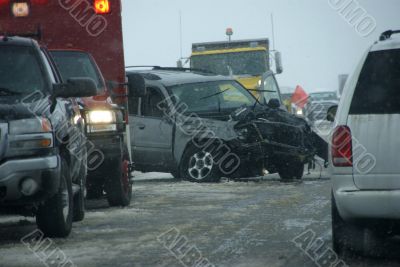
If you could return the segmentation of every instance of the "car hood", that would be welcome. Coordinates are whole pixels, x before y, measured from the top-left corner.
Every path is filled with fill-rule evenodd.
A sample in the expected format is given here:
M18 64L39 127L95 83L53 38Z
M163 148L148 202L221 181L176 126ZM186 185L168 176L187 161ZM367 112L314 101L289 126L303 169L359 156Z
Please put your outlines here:
M31 118L37 116L42 116L48 113L50 108L50 100L46 98L34 101L24 102L18 100L12 101L6 101L10 103L4 103L4 101L0 101L0 121L6 121L22 119Z

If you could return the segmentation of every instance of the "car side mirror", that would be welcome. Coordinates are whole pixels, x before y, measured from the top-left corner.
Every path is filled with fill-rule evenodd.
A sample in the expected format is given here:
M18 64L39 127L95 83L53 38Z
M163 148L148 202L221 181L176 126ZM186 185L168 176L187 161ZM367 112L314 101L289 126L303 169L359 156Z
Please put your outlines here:
M279 109L281 107L281 103L280 103L279 99L273 98L274 99L270 99L268 103L268 106L271 108L275 109Z
M142 76L142 75L135 73L129 73L131 74L127 74L128 82L128 88L129 96L134 97L142 97L146 96L147 92L145 81L145 80Z
M335 106L332 106L328 109L327 114L327 118L326 116L327 121L334 122L336 115L338 107L338 105L333 105Z
M54 84L53 87L54 96L57 97L65 98L74 97L89 97L97 95L97 87L94 81L90 78L71 78L67 80L67 83L59 84Z
M283 71L282 57L281 52L277 51L276 53L275 51L275 60L276 70L276 74L281 74Z

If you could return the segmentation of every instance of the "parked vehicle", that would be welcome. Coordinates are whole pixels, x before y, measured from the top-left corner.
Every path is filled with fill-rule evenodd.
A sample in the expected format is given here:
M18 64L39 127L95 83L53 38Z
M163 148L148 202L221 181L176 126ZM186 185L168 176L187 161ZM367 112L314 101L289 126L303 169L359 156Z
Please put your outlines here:
M399 233L400 208L398 204L400 200L400 167L398 159L398 153L400 146L398 135L400 128L400 40L391 36L399 32L389 31L382 34L379 42L374 43L363 56L360 63L349 79L345 88L338 108L333 106L330 110L328 118L332 121L333 115L337 109L336 121L337 126L333 134L330 152L330 159L333 185L332 192L332 218L333 246L336 252L341 253L348 250L369 254L373 253L382 248L382 238Z
M100 151L98 158L90 165L87 182L88 197L101 197L105 191L110 206L124 206L129 205L132 193L131 185L132 181L131 172L133 167L129 142L129 132L127 111L127 93L125 83L125 70L121 15L121 1L50 1L46 0L38 1L25 0L27 1L5 1L0 7L0 30L10 35L27 36L34 38L41 44L51 50L54 55L62 76L66 79L74 76L83 77L89 77L95 80L98 89L97 96L80 99L80 107L86 123L85 131L90 141L90 148L94 147Z
M57 69L47 51L39 46L35 41L25 38L1 36L0 41L0 212L35 216L38 227L48 236L65 237L71 233L72 221L81 221L84 217L84 185L87 172L86 157L87 159L86 140L84 133L84 122L77 103L73 97L88 97L96 94L96 87L92 79L84 78L71 78L63 82Z
M338 104L337 92L333 91L325 91L323 92L318 92L310 93L304 111L306 117L310 124L313 125L322 121L326 120L326 116L327 112L330 107Z
M174 176L196 182L218 181L222 176L237 177L251 177L263 175L266 168L270 173L278 172L282 179L302 179L305 163L313 159L316 152L313 134L305 121L290 114L282 107L280 99L274 98L267 103L260 102L239 83L232 78L201 73L188 70L157 67L151 70L128 71L128 79L132 81L139 76L145 79L147 92L137 93L133 97L129 97L129 115L134 122L131 126L133 151L137 170L145 172L155 171L171 172ZM263 84L270 95L275 88L268 80L273 76L263 76ZM279 91L274 92L279 98Z

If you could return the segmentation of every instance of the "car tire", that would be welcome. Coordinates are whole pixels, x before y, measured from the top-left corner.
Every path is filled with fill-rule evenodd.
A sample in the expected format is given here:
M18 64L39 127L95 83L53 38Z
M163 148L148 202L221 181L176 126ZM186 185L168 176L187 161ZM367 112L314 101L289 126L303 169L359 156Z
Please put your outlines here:
M73 210L73 199L72 184L69 167L66 160L61 156L61 163L60 184L58 192L54 196L47 200L40 206L36 215L36 221L39 229L48 237L55 237L62 238L67 237L70 233L72 228Z
M292 179L300 180L302 179L304 172L304 163L298 160L294 159L289 159L291 160L287 160L280 164L278 164L278 172L281 179L282 180L294 180Z
M108 202L110 206L129 206L131 201L132 195L132 191L131 176L129 164L130 164L129 155L126 148L123 153L122 158L115 160L111 160L111 164L112 168L107 175L107 179L105 189Z
M183 155L180 167L180 176L184 179L189 181L198 183L209 182L216 182L220 181L221 177L218 167L214 160L214 156L213 156L210 148L201 149L194 146L195 145L190 145L186 150Z
M366 236L366 228L362 226L347 222L343 220L338 211L335 200L332 193L331 207L332 217L332 236L333 250L339 255L343 255L347 251L360 254L364 254L365 250Z
M86 196L85 197L86 191L86 176L87 174L86 170L86 166L82 166L79 175L79 186L80 190L75 195L73 199L74 204L73 205L73 222L78 222L83 220L85 216Z

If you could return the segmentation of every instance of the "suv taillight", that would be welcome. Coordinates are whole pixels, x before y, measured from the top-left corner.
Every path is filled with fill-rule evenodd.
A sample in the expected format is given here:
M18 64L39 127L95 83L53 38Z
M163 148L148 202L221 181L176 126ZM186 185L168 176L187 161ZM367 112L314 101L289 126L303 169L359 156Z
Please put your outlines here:
M349 167L353 166L352 153L353 155L352 148L352 137L350 128L346 126L338 126L335 130L332 137L332 161L334 166L339 167Z

